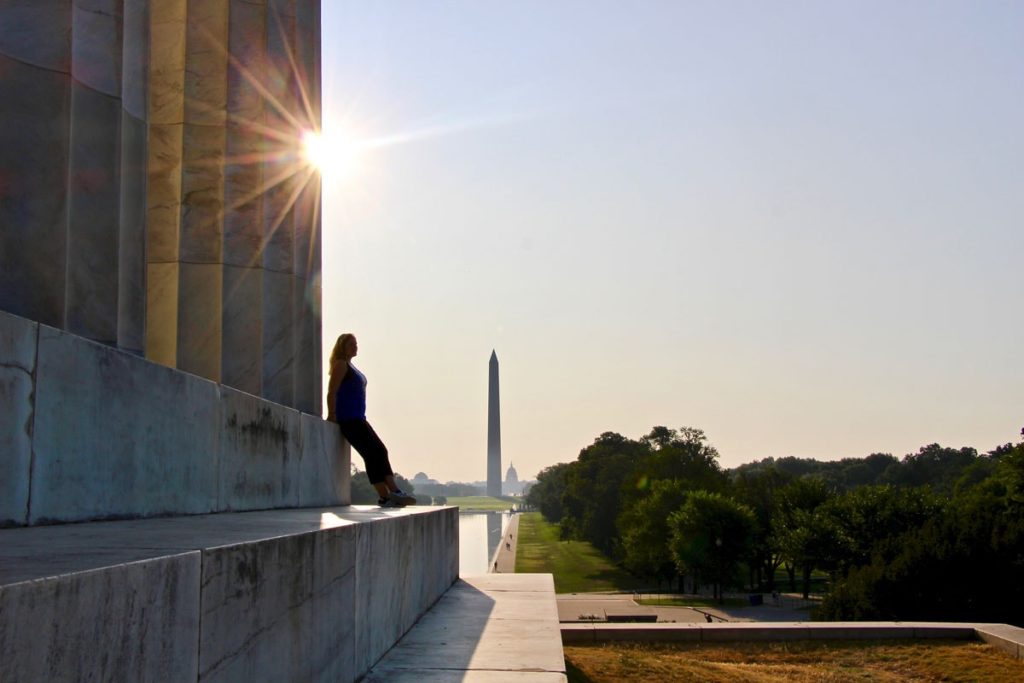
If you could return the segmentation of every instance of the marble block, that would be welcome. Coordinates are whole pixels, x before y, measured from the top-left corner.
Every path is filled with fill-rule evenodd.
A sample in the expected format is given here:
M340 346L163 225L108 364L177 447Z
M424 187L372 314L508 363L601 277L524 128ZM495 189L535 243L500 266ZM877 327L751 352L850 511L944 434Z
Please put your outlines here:
M123 23L122 72L121 95L125 111L135 118L144 120L147 116L148 89L147 84L149 41L149 0L124 0L123 9Z
M355 525L344 526L264 540L260 543L210 548L203 552L202 579L202 615L199 682L244 681L353 680L352 608L355 588Z
M221 382L227 385L254 395L261 395L262 377L261 312L262 280L260 269L223 265L223 283Z
M122 39L122 0L74 0L72 19L72 76L78 83L104 94L119 98L121 93Z
M221 126L197 125L186 122L183 133L183 159L181 185L181 197L180 250L178 256L183 262L206 263L222 263L223 236L222 227L224 212L224 174L223 163L226 130Z
M294 278L290 275L263 269L262 274L262 348L263 356L262 379L262 396L272 401L288 405L293 405L294 391L293 381L294 363L293 333L291 307L293 302L292 287Z
M3 113L3 123L0 127L0 288L0 309L55 326L62 326L64 321L70 98L70 83L66 74L41 69L0 55L0 109ZM4 22L11 10L5 8L0 15L1 36L9 33Z
M188 9L188 17L186 33L185 93L185 123L217 127L222 130L226 117L228 55L226 51L228 27L228 0L205 0L201 2L190 2Z
M145 122L134 117L125 109L121 111L120 205L119 214L117 347L138 355L144 355L145 346L146 288L146 262L145 258L146 226L145 182L147 151Z
M182 144L183 140L183 124L165 125L150 123L147 150L148 157L146 206L147 212L147 230L146 251L148 263L178 261L180 234Z
M20 681L75 682L81 680L114 681L196 681L198 668L200 551L193 551L91 571L0 586L0 681Z
M33 426L33 396L38 324L20 317L0 312L0 473L0 527L27 524L30 467Z
M458 578L458 508L424 508L421 514L417 508L405 508L418 513L402 518L397 517L378 519L359 525L358 561L356 567L356 605L355 616L356 670L361 674L370 669L413 625L422 614L441 597ZM381 590L380 586L401 586L403 590Z
M177 350L179 264L175 262L167 263L149 263L146 268L146 330L145 357L157 363L172 367L176 366Z
M67 253L66 309L63 329L107 344L117 344L118 287L119 277L118 266L120 210L120 130L121 108L118 100L73 81L72 94Z
M215 384L45 326L40 326L36 376L34 452L29 523L210 512L216 502L220 421L218 388Z
M148 83L150 93L147 119L156 124L169 125L184 123L184 90L186 49L186 20L188 9L188 0L163 0L149 3L150 23L150 46Z
M220 365L222 350L222 302L223 268L220 264L188 263L183 261L179 265L177 336L177 368L216 381L220 380Z
M299 480L298 505L302 507L340 505L348 505L351 501L350 489L351 473L351 447L341 436L336 424L322 420L319 416L302 413L301 417L302 443Z
M247 510L297 506L299 502L300 455L302 443L302 430L299 411L272 403L222 385L220 389L221 416L220 481L220 510Z
M0 7L0 52L24 63L54 71L70 73L72 23L72 9L71 0L52 0L46 3L35 0L5 0Z

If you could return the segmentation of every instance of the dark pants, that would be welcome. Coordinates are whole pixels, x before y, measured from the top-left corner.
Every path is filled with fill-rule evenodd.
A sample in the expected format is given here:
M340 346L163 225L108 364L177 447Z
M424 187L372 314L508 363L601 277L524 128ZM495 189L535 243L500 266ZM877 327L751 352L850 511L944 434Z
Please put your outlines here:
M384 483L386 477L394 474L389 461L387 449L370 424L364 419L352 419L348 420L338 420L341 432L351 445L363 458L368 479L371 484Z

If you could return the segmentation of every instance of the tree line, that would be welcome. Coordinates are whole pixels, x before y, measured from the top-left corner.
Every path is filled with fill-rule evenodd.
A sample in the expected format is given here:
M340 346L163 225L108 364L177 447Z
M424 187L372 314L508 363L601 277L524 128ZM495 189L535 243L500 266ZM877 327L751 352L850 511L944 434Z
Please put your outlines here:
M637 441L608 431L582 450L576 460L544 469L526 501L559 526L563 539L586 540L636 575L670 586L686 577L720 597L722 589L776 590L776 573L782 574L789 589L809 593L812 575L826 573L828 590L818 612L821 619L1021 621L1024 595L1024 443L1002 445L989 452L931 444L899 459L887 453L827 462L796 458L766 459L724 471L717 452L700 429L657 427Z

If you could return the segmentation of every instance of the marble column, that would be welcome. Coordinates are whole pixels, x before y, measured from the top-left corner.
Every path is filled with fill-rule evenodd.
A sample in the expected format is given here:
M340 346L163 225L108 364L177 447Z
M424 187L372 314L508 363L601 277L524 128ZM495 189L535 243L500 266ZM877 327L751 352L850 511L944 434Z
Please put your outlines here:
M320 413L320 195L318 174L300 156L302 134L320 123L320 2L316 0L6 0L0 4L0 210L0 308L309 412Z

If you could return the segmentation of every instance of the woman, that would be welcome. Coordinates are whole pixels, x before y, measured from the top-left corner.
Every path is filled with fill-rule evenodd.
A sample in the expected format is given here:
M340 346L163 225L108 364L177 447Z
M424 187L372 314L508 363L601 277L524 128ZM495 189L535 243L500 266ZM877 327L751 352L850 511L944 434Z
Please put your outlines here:
M379 504L383 507L399 507L415 504L415 498L403 492L397 487L389 460L387 449L366 419L366 378L350 361L358 352L357 340L353 334L346 333L339 336L331 355L328 394L328 421L338 422L342 434L363 458L369 481L379 495Z

